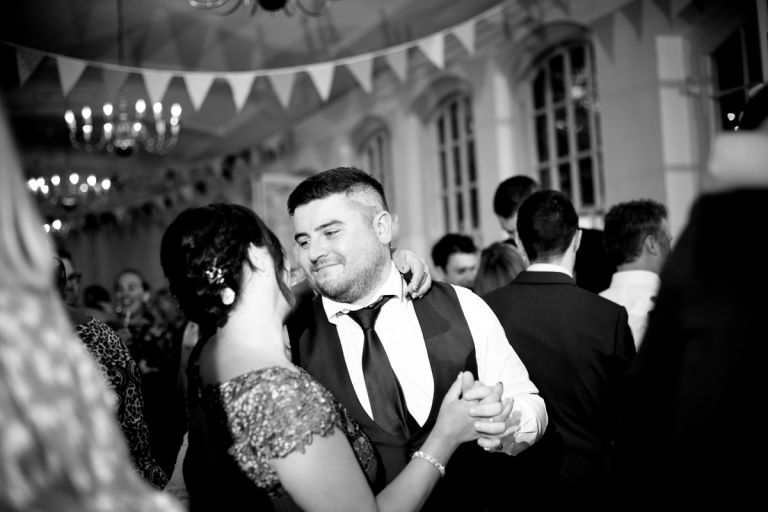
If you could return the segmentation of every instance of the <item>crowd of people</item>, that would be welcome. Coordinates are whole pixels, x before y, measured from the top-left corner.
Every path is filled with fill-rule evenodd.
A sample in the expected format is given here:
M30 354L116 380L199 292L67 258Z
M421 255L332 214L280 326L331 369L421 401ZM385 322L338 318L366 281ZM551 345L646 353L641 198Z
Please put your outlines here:
M479 250L471 236L451 232L436 243L430 256L444 280L433 280L425 261L411 252L391 249L397 225L380 182L353 166L329 169L305 179L291 193L286 207L294 225L295 255L305 280L294 284L286 250L257 214L242 205L219 203L183 210L165 230L159 256L169 290L154 294L140 271L125 268L115 278L113 307L104 289L92 288L86 304L79 292L80 275L66 250L53 251L39 228L38 216L26 195L8 129L1 123L0 261L8 271L0 276L0 507L4 510L304 510L308 511L431 510L496 511L519 507L644 508L659 503L694 506L725 499L735 506L760 498L759 464L766 452L758 421L745 416L759 404L759 366L766 355L758 320L766 305L762 273L746 276L715 247L735 247L747 240L759 255L767 242L753 232L768 190L768 86L749 101L738 132L717 138L704 189L674 245L664 204L643 197L611 206L603 230L584 230L569 197L520 175L501 182L494 197L494 210L507 237Z

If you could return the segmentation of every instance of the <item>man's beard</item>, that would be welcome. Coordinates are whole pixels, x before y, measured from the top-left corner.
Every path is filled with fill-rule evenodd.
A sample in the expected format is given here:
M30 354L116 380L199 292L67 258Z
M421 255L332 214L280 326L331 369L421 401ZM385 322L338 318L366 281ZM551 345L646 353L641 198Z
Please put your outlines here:
M314 276L310 276L310 282L315 290L323 296L335 301L345 303L353 303L371 293L378 283L390 260L388 256L383 252L376 250L360 256L355 256L360 265L350 266L348 260L344 260L345 276L321 283L317 282Z

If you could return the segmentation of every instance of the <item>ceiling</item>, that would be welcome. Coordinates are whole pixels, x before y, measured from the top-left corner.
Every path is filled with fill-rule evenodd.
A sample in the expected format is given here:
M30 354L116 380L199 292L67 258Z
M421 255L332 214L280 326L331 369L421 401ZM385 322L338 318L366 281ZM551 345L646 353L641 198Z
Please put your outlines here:
M289 17L283 10L272 15L260 8L253 17L245 6L255 0L231 0L227 5L243 4L228 16L194 8L185 0L27 0L6 3L0 26L0 60L0 82L3 98L28 176L46 176L68 168L89 172L140 173L242 151L279 132L323 105L308 76L297 76L291 103L284 109L266 78L257 78L243 108L238 112L233 103L229 83L216 79L199 111L195 111L181 75L173 78L165 95L165 102L178 101L183 107L181 136L177 147L164 157L139 152L128 158L72 149L62 113L69 107L78 111L86 102L96 107L109 100L101 68L88 67L65 98L54 57L45 57L22 86L17 72L16 51L17 47L106 64L178 71L238 71L265 70L323 62L370 52L412 41L455 25L498 4L501 0L291 0L315 10L319 4L330 4L321 16L308 16L297 12ZM334 74L330 99L357 85L352 75L345 70ZM145 90L141 74L130 74L120 94L142 96ZM377 61L375 71L386 65Z

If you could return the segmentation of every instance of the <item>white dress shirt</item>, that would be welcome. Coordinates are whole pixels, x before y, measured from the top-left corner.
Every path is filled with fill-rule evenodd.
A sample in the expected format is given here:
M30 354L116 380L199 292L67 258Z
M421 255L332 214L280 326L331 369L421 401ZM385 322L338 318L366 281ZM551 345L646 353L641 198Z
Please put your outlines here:
M656 294L660 285L660 277L654 272L643 270L627 270L614 273L609 288L600 293L601 296L625 307L628 314L628 322L633 335L636 349L639 350L647 325L649 312L653 307Z
M532 263L524 270L534 272L557 272L565 274L572 278L573 278L573 273L566 268L556 264L546 263Z
M487 384L502 382L504 387L503 398L514 398L512 416L520 413L520 428L514 435L514 442L507 451L514 455L537 440L546 428L548 420L545 405L534 384L530 381L527 370L507 340L503 327L487 304L470 290L459 286L453 286L467 321L475 347L479 380ZM388 278L375 295L374 302L384 295L395 296L383 305L376 322L375 329L386 351L394 372L400 382L409 412L421 426L425 423L431 410L434 392L433 378L425 342L411 299L405 296L405 283L392 262ZM363 330L346 313L361 307L333 301L323 296L322 303L329 321L336 326L350 377L359 401L368 414L372 416L362 368Z

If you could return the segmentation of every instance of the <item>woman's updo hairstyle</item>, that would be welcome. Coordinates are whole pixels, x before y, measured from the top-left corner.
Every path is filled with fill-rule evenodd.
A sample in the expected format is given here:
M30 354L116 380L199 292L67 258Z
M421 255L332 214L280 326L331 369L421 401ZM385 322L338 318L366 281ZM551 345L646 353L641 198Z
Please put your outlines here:
M229 314L239 300L244 264L251 264L248 257L250 244L267 249L273 260L278 283L286 297L291 296L287 286L279 277L283 273L285 257L279 240L253 211L245 207L233 204L214 203L207 206L190 208L180 213L165 231L161 243L161 264L171 292L176 298L186 317L200 326L201 330L214 331L225 324ZM230 304L224 304L219 293L226 288L231 288L235 293L235 300Z

